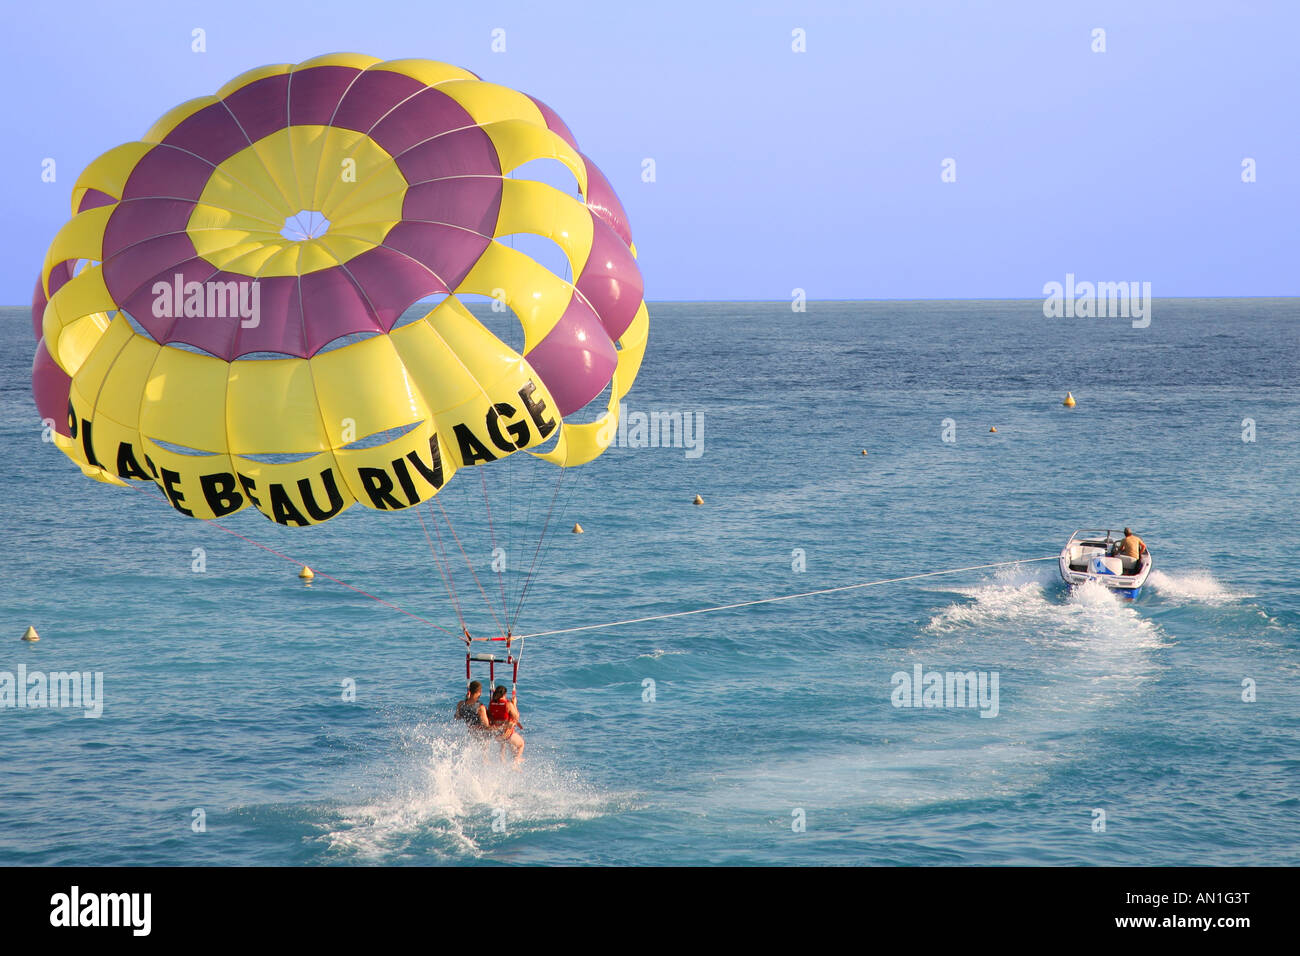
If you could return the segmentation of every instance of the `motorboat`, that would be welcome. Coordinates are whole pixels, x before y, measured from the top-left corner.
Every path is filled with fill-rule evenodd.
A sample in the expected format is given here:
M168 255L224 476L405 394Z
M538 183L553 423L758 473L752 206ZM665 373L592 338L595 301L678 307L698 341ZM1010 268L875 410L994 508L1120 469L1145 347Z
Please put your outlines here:
M1121 531L1080 529L1074 532L1060 554L1058 560L1060 575L1067 585L1077 586L1089 581L1094 581L1126 598L1137 598L1153 567L1152 556L1145 546L1137 559L1118 553L1124 535Z

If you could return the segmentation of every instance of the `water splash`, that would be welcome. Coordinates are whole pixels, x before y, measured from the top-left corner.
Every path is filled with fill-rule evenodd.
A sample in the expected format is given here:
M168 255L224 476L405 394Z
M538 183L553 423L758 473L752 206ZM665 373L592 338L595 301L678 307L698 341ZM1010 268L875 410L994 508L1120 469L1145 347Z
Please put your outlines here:
M499 745L468 739L462 730L441 725L420 725L405 731L397 760L381 771L389 782L381 792L359 804L337 808L331 830L322 838L332 851L360 861L390 862L411 861L433 862L482 857L505 847L519 836L562 827L629 808L633 796L603 792L585 781L575 772L560 768L548 755L532 753L520 767L499 759Z

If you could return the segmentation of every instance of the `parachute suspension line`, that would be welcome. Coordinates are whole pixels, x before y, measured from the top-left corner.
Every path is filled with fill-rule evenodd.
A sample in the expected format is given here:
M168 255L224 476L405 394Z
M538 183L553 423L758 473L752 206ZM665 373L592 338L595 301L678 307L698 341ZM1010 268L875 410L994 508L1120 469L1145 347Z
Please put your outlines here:
M535 479L525 479L528 491L526 511L524 521L520 528L527 529L532 527L532 514L537 488L541 482ZM511 582L509 598L512 607L520 596L520 590L523 586L522 582L516 584ZM520 543L520 550L526 549L526 545L531 538L531 534L523 534ZM529 465L536 468L547 467L544 463L535 460ZM515 469L511 469L511 479L513 482L513 473ZM513 619L510 624L513 628Z
M441 504L435 497L434 501L442 515L443 519L447 524L448 528L460 551L475 583L483 597L485 606L491 615L498 629L505 635L505 629L500 619L497 618L493 605L474 570L473 565L461 543L450 518L446 513Z
M463 633L468 637L468 629L459 605L449 567L444 571L442 558L430 535L422 513L418 504L415 509L428 544L446 591L455 611ZM439 534L439 546L441 542ZM435 522L435 532L437 527Z
M313 569L315 576L324 578L406 616L456 637L450 629L404 609L362 589L321 571ZM204 523L242 540L258 548L301 568L308 568L306 563L282 553L227 527L212 519L207 519ZM152 493L132 482L126 486L152 499ZM165 500L165 496L158 496Z
M577 480L572 484L563 506L557 526L561 526L572 502L583 482L585 472L579 472ZM556 535L552 534L546 545L541 557L541 563L544 567L550 550L555 545ZM516 609L515 618L511 623L512 631L523 606L523 601L526 594L525 588L525 594L521 596L519 605ZM519 638L521 649L518 657L522 658L523 648L523 640Z
M509 468L507 478L505 532L505 560L502 566L501 575L501 587L507 591L506 607L508 611L509 603L508 599L509 585L508 577L513 554L514 527L513 476L514 468Z
M551 499L530 567L525 577L510 625L512 631L531 585L543 543L545 539L554 510L555 503L568 468L561 466L559 472Z
M455 586L451 560L445 548L437 521L430 507L430 521L433 525L437 541L434 551L434 556L440 571L443 575L449 597L452 602L461 625L461 629L468 641L468 630L459 601L459 596Z
M497 547L490 503L487 488L484 468L480 467L478 470L480 475L482 491L485 509L488 521L492 551L494 562L496 558ZM502 572L498 574L499 584L501 593L503 612L503 619L509 618L509 614L505 591L504 566Z
M517 640L521 641L525 638L580 632L720 611L751 606L785 601L888 584L971 571L1053 560L1058 560L1058 554L1045 557L1029 558L915 574L774 597L677 612L673 612L613 622L557 629L518 636Z

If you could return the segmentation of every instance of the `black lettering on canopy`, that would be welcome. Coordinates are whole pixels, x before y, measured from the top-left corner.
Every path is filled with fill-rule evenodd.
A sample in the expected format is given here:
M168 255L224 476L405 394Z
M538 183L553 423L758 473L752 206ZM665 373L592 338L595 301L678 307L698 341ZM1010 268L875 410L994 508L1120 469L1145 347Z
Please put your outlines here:
M436 491L441 489L444 483L443 468L438 437L436 433L430 437L429 446L432 466L426 466L416 451L409 452L406 457L426 481L430 483Z
M193 512L183 505L184 496L177 486L181 477L179 473L163 467L162 472L162 487L173 507L182 514L193 517ZM83 419L83 425L87 424Z
M260 509L261 503L254 493L256 489L254 480L242 474L236 473L245 494L252 505Z
M306 526L311 523L296 508L282 484L273 482L269 487L273 521L282 525L293 524L299 526Z
M552 418L544 418L543 414L547 407L545 400L532 398L537 387L530 379L525 386L517 391L537 428L541 438L546 439L556 427L556 421Z
M68 404L67 413L67 421L70 437L75 440L78 436L78 417L70 397Z
M456 423L453 428L458 440L461 459L464 465L471 466L481 462L487 462L497 460L497 456L492 453L474 434L464 423Z
M322 509L318 506L310 480L306 478L298 479L297 486L305 508L314 522L322 522L334 516L342 510L344 502L337 486L332 468L327 468L321 472L320 477L329 500L329 510Z
M134 453L133 446L128 442L120 442L117 459L117 474L119 478L137 480L152 480L151 476L139 463Z
M224 472L202 475L199 480L205 500L214 517L221 517L238 511L243 505L244 499L236 489L236 475Z
M502 435L500 427L500 416L514 417L516 409L508 403L495 403L486 415L486 423L490 438L497 447L508 453L522 448L527 444L530 434L527 422L507 423L507 430L514 442Z
M96 457L94 452L92 438L92 421L83 418L81 421L81 428L83 451L88 464L98 467L103 467Z
M414 506L422 500L417 490L412 476L407 466L408 461L425 481L431 485L436 493L444 484L442 459L436 433L429 438L430 464L426 464L420 457L418 451L412 450L403 458L392 460L390 464L410 505Z
M414 483L403 459L399 458L392 461L391 465L398 478L403 491L407 495L408 504L412 506L418 504L420 500L416 492Z
M372 503L373 507L379 510L402 509L407 507L391 494L393 487L393 481L386 470L382 468L358 467L358 475Z

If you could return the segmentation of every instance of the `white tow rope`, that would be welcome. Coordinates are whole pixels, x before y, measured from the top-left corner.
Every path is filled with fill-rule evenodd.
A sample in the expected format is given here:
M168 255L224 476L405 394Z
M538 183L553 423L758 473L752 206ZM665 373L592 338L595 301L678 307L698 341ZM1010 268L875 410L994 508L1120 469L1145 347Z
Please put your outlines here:
M550 630L524 635L516 635L516 639L535 637L609 628L652 621L785 601L808 597L950 574L1052 560L1057 560L1058 554L1045 557L1023 559L922 573L903 576L749 601L649 616L613 622Z

